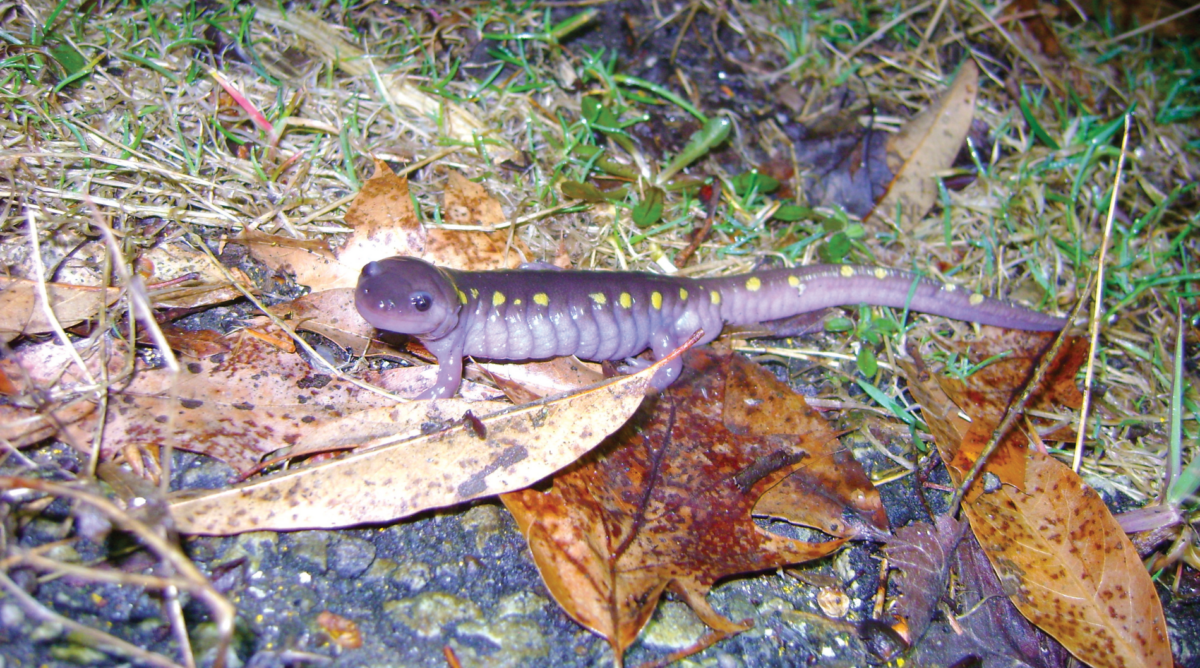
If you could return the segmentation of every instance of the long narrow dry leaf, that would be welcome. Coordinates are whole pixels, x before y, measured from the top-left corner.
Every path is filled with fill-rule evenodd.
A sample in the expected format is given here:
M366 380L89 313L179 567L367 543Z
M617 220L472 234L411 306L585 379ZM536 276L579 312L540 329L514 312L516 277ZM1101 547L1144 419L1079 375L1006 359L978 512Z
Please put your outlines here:
M950 88L939 100L908 121L904 128L888 142L888 164L895 175L886 193L864 220L870 223L913 224L923 218L939 197L934 175L952 165L971 127L978 88L978 69L973 60L966 60ZM899 208L902 220L892 220Z
M641 403L649 377L658 368L654 365L634 375L617 378L565 398L534 403L473 420L466 418L460 426L399 442L391 442L326 463L226 489L175 500L171 508L180 532L222 535L262 529L276 530L337 527L398 519L431 508L442 507L526 487L579 458L625 422Z

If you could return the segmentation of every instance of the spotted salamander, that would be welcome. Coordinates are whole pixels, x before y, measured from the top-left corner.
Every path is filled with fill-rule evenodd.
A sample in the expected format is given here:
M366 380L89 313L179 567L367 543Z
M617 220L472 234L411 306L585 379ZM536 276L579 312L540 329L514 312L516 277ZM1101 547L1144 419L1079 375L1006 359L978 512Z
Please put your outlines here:
M650 347L656 359L665 356L698 330L703 330L702 344L717 338L725 325L751 325L836 306L862 304L896 307L1014 329L1052 331L1063 328L1065 320L899 270L855 265L821 265L761 271L727 277L694 279L635 272L567 271L549 269L472 272L446 269L413 257L394 257L366 264L361 273L355 294L356 308L377 329L416 336L437 358L440 368L436 384L423 398L451 397L460 385L463 355L510 360L542 359L570 355L591 360L627 359ZM682 364L676 359L651 379L655 388L664 388L677 378Z

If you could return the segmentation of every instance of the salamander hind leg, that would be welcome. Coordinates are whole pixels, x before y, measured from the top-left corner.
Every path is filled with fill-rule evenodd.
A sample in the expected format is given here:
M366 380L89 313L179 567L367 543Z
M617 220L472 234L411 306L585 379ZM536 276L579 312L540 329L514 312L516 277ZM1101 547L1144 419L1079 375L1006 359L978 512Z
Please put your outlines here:
M682 370L682 357L676 357L659 368L650 381L650 388L656 392L664 390L677 380ZM660 360L676 349L679 343L671 331L664 328L651 333L651 348L655 359Z

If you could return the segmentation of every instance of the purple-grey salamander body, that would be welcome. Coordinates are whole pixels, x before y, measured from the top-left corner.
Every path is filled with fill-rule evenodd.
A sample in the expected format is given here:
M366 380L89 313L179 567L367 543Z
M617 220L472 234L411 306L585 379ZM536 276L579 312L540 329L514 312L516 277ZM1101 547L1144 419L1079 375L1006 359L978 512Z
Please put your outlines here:
M356 308L377 329L416 336L437 358L440 368L436 384L424 397L447 397L455 393L460 383L464 354L499 360L527 360L572 355L591 360L627 359L650 347L656 359L668 354L698 330L704 331L701 344L715 339L726 325L751 325L836 306L863 304L894 307L1015 329L1055 332L1064 326L1065 320L902 271L858 265L821 265L761 271L727 277L694 279L633 272L529 270L470 272L440 268L414 257L395 257L366 264L356 289ZM651 384L661 389L677 378L682 364L677 360L657 373Z

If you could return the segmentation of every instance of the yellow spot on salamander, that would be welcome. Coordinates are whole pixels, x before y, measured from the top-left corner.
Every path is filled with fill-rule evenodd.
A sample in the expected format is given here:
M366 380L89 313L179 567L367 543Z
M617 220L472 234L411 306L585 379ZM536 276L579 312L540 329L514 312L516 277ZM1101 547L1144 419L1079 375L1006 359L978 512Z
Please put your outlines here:
M540 306L544 307L548 306L549 302L549 296L545 293L536 293L533 298L534 303Z
M874 274L877 279L882 280L888 277L888 272L886 268L879 267L874 270Z
M522 302L522 300L518 298L519 299L515 299L513 303L514 303L515 306L520 306Z
M652 306L656 311L662 308L663 299L661 293L654 291L651 295L651 300Z
M462 291L458 289L458 295L461 302L464 305L468 303L468 298L466 294Z
M946 292L953 292L957 290L957 286L954 284L945 284L944 283L943 288Z
M684 288L680 286L679 291L680 301L686 301L688 297L688 291Z
M607 301L606 295L603 293L593 293L588 296L598 305L602 306L606 305Z
M627 309L631 308L632 304L632 298L630 294L626 292L622 292L619 297L619 302L622 307Z
M761 280L756 276L752 276L748 278L745 284L746 289L751 292L756 292L761 288L762 284Z
M721 304L721 295L719 291L715 290L710 290L710 300L712 304L717 305Z
M478 299L479 295L479 291L475 288L471 288L470 290L472 298Z
M504 304L506 299L504 294L498 291L494 292L492 300L493 306L498 307Z
M854 267L847 265L843 265L840 269L840 273L842 277L849 278L855 275L855 271Z
M985 298L982 294L977 293L973 293L969 298L969 303L974 306L977 306L984 302Z
M793 287L798 287L800 284L800 279L796 276L793 275L788 277L788 284Z

